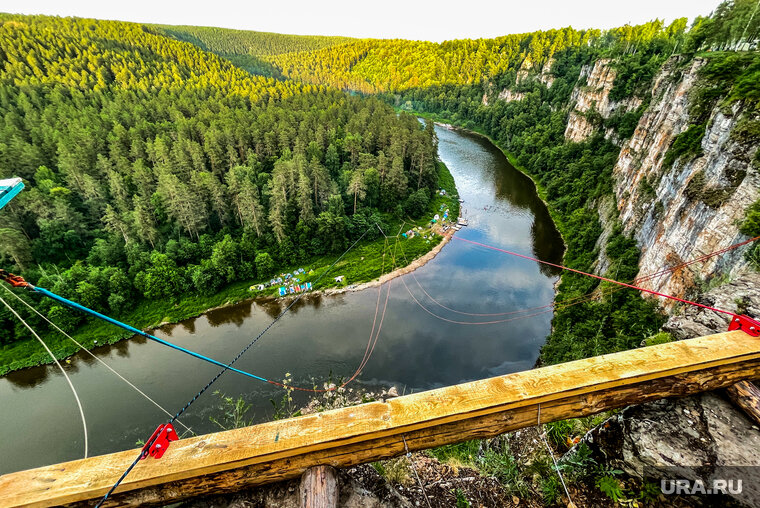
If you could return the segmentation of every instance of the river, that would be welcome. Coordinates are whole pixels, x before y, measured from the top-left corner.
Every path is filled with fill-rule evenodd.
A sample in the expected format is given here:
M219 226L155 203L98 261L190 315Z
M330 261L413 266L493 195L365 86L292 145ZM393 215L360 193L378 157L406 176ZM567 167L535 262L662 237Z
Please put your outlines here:
M550 327L551 312L545 310L497 316L471 316L460 312L475 314L511 313L551 304L558 274L543 265L452 239L432 261L409 275L393 280L385 317L374 353L354 386L372 389L394 385L403 394L532 368ZM455 179L469 224L455 235L559 263L563 251L562 240L530 179L512 167L497 147L482 137L468 132L436 126L441 160L447 164ZM312 380L351 375L364 356L378 300L378 288L363 291L304 299L237 362L236 367L277 381L290 372L296 385L312 386ZM55 366L45 366L12 373L0 379L0 429L0 474L83 457L83 433L75 401L65 380ZM65 366L82 400L88 424L90 456L134 447L139 439L146 439L166 416L90 357L81 353ZM96 354L174 414L218 372L218 368L139 337L95 350ZM281 311L278 302L249 302L216 311L157 331L158 336L223 361L231 359ZM229 371L212 388L233 397L244 396L256 422L272 418L273 409L270 399L280 400L283 392ZM208 418L219 413L220 397L207 391L188 411L182 421L200 434L220 430ZM485 325L455 324L450 322L504 321ZM422 309L409 294L408 289L427 310ZM386 298L384 285L380 311Z

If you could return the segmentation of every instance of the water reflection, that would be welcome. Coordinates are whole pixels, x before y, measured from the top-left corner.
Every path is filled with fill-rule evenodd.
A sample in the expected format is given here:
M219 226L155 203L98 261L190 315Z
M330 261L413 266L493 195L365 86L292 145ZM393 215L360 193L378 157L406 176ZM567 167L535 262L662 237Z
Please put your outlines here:
M17 371L11 372L2 378L16 388L29 389L43 384L48 380L50 366L39 366Z
M212 327L216 327L231 323L239 327L243 325L246 319L250 317L253 303L251 301L247 301L226 307L215 309L206 313L206 317L209 323Z

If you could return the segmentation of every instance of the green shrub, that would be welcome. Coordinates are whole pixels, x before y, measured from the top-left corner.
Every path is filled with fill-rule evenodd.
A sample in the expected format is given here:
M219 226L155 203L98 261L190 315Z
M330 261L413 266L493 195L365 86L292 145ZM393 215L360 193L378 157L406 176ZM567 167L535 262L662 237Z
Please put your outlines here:
M706 123L702 123L695 125L690 125L687 130L680 133L674 140L664 157L663 166L667 168L671 168L675 161L683 157L686 161L701 156L703 152L701 146L701 142L706 130Z
M701 200L703 191L704 191L706 184L706 179L703 171L701 170L694 174L687 184L684 190L684 195L692 201L697 201Z
M741 233L751 237L760 236L760 200L758 200L749 207L746 211L745 217L741 224L740 229Z
M673 338L670 333L664 332L660 332L645 339L644 342L645 346L650 346L662 344L672 342Z
M462 490L457 488L454 493L456 497L456 508L470 508L471 504L467 498L466 498L465 494Z
M624 495L620 482L614 475L609 474L599 477L595 482L595 484L598 489L615 503L623 499Z
M559 479L556 474L541 477L541 489L543 500L545 505L553 505L559 500L561 487Z
M746 210L745 217L740 226L740 232L745 235L752 237L760 236L760 199L754 203ZM750 263L754 269L760 271L760 242L755 242L744 256Z
M547 436L551 442L560 447L567 447L567 440L572 435L574 427L571 420L562 420L558 421L552 422L546 424L546 428Z

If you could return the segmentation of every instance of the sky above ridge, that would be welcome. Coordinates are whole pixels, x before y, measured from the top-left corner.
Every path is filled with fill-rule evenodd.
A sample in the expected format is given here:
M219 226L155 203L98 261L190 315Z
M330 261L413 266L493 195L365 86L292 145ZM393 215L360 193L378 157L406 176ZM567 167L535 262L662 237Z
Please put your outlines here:
M659 18L669 22L678 17L693 18L698 15L708 15L718 4L720 0L578 0L490 1L482 0L448 1L383 0L375 2L337 0L271 0L161 1L133 0L125 2L81 0L0 0L0 12L88 17L150 23L210 26L294 34L337 35L382 38L400 38L439 41L461 38L493 37L501 35L569 26L577 28L611 28L629 23L636 24Z

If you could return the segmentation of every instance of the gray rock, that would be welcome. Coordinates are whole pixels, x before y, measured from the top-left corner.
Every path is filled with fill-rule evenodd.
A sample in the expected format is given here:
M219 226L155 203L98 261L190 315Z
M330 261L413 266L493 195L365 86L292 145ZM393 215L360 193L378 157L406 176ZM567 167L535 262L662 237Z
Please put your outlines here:
M694 479L716 477L724 466L760 466L760 433L744 415L725 399L714 393L706 393L701 395L677 399L665 399L627 408L588 433L581 442L589 446L596 461L638 478L649 477ZM734 497L733 502L740 506L760 506L760 482L744 482L742 495ZM710 496L688 497L697 504L713 505L716 499Z
M760 275L747 266L736 274L733 279L726 283L711 289L700 296L697 302L740 314L746 314L755 318L760 317ZM677 339L687 339L726 331L729 324L729 316L700 308L691 306L687 306L682 309L680 314L670 317L663 329L669 332Z

